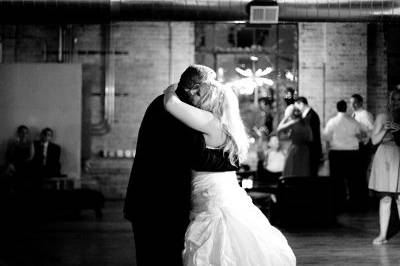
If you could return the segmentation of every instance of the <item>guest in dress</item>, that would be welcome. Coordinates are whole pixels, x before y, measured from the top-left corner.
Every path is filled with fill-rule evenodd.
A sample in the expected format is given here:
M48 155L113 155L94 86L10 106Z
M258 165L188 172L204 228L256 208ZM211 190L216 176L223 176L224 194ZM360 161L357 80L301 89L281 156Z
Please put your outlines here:
M384 113L377 115L371 137L372 143L375 145L379 144L373 160L370 179L369 182L369 189L376 191L381 197L379 207L379 214L380 232L378 236L373 240L373 244L378 245L387 243L387 232L390 218L392 198L395 197L398 211L400 208L400 186L399 177L400 155L400 150L398 145L396 145L394 134L400 130L400 125L398 119L400 115L400 90L395 90L391 92L389 99L388 110Z
M310 157L309 144L312 140L312 132L310 127L305 121L302 117L301 111L295 108L291 116L287 118L282 120L278 126L277 131L288 130L290 131L289 136L291 143L288 149L285 164L282 175L285 177L294 176L310 176L311 172L310 165Z

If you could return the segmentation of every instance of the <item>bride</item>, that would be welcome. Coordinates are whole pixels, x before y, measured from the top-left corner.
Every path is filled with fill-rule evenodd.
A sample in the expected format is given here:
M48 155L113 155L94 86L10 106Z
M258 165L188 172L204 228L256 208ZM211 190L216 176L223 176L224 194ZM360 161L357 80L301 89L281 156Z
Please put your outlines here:
M191 222L186 232L183 258L185 266L201 266L205 265L232 266L273 266L296 265L296 259L284 236L279 230L272 226L262 212L252 203L251 199L239 185L234 171L226 172L193 172L192 183L192 203ZM164 104L167 111L190 127L203 133L208 149L221 149L229 156L230 162L234 165L239 165L246 157L248 146L248 139L240 115L237 97L231 89L225 88L214 79L197 85L199 90L194 90L193 99L194 106L181 102L175 93L175 87L171 86L164 91Z

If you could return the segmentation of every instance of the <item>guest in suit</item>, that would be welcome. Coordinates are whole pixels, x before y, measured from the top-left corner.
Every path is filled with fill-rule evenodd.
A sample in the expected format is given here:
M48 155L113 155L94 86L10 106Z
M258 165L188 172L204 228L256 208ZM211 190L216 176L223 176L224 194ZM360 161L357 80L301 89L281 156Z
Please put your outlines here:
M308 100L304 97L298 97L295 102L295 107L302 112L302 116L306 124L310 126L312 133L312 140L309 144L310 156L310 168L312 176L317 176L320 163L322 156L321 136L320 121L318 114L308 105Z
M46 128L41 131L39 140L34 142L34 151L33 165L35 172L37 178L47 178L51 177L60 176L60 171L61 167L60 160L60 154L61 150L60 146L52 142L52 139L54 135L54 131L50 128Z
M164 95L159 95L148 107L140 126L135 157L127 190L124 209L124 215L132 224L135 241L137 266L162 265L182 265L182 252L184 248L184 242L185 232L189 224L191 201L191 170L204 171L218 171L237 170L229 161L228 156L219 149L207 149L203 134L188 127L165 110L163 100ZM200 90L199 84L209 79L215 79L216 74L212 69L199 65L192 65L187 68L181 76L176 92L179 98L187 103L192 104L199 100ZM155 151L159 159L155 160Z

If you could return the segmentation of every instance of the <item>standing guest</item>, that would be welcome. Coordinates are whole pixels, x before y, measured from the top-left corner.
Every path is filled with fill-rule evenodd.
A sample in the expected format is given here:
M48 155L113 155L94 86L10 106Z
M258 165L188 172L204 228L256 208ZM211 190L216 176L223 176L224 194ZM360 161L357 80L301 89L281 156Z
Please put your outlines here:
M361 95L357 94L353 94L350 99L351 104L353 109L352 117L360 124L362 129L366 133L361 136L359 144L359 149L361 161L360 168L361 179L362 183L360 183L360 191L365 200L368 195L367 180L367 173L370 163L373 152L373 148L370 139L373 128L373 123L374 123L372 114L366 110L363 106L363 99Z
M51 128L47 127L41 131L39 140L34 142L35 154L33 160L33 166L35 170L36 177L39 179L60 176L60 168L61 170L60 157L61 149L59 145L52 142L54 132Z
M295 176L310 176L311 172L310 165L310 153L309 144L312 140L312 132L310 127L305 121L300 110L294 107L292 116L282 120L277 129L278 132L285 130L290 130L289 136L291 143L288 149L285 165L283 171L282 176L286 177Z
M387 243L387 232L390 218L392 197L396 198L398 212L400 209L400 184L399 180L400 152L399 146L397 146L393 135L400 131L400 125L398 119L400 115L400 90L395 90L390 93L388 108L386 112L377 115L371 137L372 144L377 145L379 144L372 163L371 174L368 187L372 190L376 191L381 197L379 207L379 214L380 232L378 236L373 240L373 244L378 245Z
M334 186L334 194L336 211L340 210L344 205L346 194L346 184L348 185L349 199L352 207L359 207L362 203L359 191L360 182L361 183L359 171L359 141L358 136L362 133L360 124L347 114L347 106L346 101L342 100L337 103L337 115L327 121L323 134L324 139L328 142L327 146L329 150L329 158L330 174L333 180Z
M272 132L273 128L273 121L272 108L270 100L266 97L261 97L260 99L259 97L258 103L260 111L260 113L263 119L262 120L262 126L264 129L266 135L268 135Z
M284 100L286 104L286 106L284 114L284 118L290 117L292 115L294 107L295 99L295 90L291 87L287 87L285 93Z
M308 100L304 97L298 97L295 102L295 107L300 110L302 114L302 118L304 119L305 123L309 125L311 129L312 133L312 140L309 144L310 156L310 168L312 176L317 176L318 174L319 167L322 157L321 134L320 124L320 120L318 115L308 104Z

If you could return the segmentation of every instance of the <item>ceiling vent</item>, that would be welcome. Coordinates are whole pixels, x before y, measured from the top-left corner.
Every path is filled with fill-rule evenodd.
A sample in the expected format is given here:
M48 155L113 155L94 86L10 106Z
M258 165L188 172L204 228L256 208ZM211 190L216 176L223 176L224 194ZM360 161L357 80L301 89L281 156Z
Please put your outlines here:
M278 5L269 6L255 5L250 5L250 14L249 23L252 24L273 24L278 23L279 7Z

